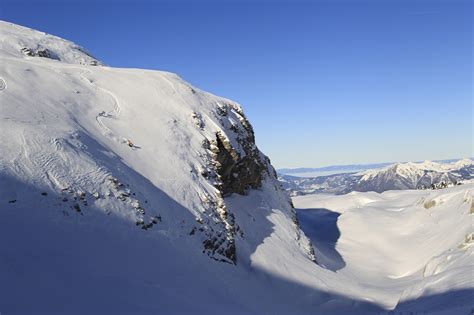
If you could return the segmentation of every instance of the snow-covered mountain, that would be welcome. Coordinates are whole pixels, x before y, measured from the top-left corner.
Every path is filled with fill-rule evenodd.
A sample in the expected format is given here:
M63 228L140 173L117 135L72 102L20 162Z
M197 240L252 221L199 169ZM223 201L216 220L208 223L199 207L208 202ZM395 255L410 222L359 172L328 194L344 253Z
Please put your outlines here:
M334 165L322 167L314 168L285 168L277 169L277 173L287 175L298 177L315 177L336 174L348 173L352 173L359 172L371 169L377 169L385 167L394 163L374 163L372 164L358 164L338 165Z
M15 26L13 24L1 21L1 49L2 57L17 58L26 59L23 57L41 57L59 61L63 63L86 65L104 65L83 48L71 42L55 36L31 29Z
M109 290L116 281L119 286L135 278L144 281L138 274L141 264L148 265L143 269L153 278L154 267L171 266L173 261L188 261L203 264L209 269L232 270L224 267L211 267L214 260L222 264L264 264L268 259L265 254L255 255L256 248L267 236L269 241L258 249L263 252L277 250L282 258L271 258L294 264L287 257L298 257L310 266L315 265L311 245L299 228L289 197L280 187L270 161L256 147L252 127L237 103L199 90L172 73L135 69L123 69L106 67L79 46L57 37L6 22L0 22L1 131L0 136L0 222L1 226L0 293L7 298L0 301L0 311L7 312L22 299L20 289L26 287L52 295L68 286L62 279L79 280L94 277L113 277L100 287ZM97 252L108 248L137 247L130 253L124 252L121 262L109 261L113 266L102 265L110 259ZM106 269L120 269L121 265L134 270L130 275L117 276ZM171 281L187 268L183 266L172 272L161 285ZM53 299L38 300L38 307L54 307ZM49 277L52 287L40 290L43 277ZM153 262L144 262L149 251L157 251ZM80 286L71 285L71 290L77 294ZM28 264L30 260L37 260L35 267ZM117 240L116 244L105 244L113 239Z
M470 279L441 272L451 266L446 254L452 248L456 256L454 267L467 266L470 261L453 244L471 248L464 236L472 208L472 186L465 185L441 191L420 191L403 206L411 212L430 211L434 214L427 239L436 241L437 247L408 267L402 266L390 275L402 277L403 284L379 280L375 285L354 276L353 268L335 273L324 244L313 247L300 226L299 219L307 225L309 218L296 213L288 195L280 186L269 160L256 146L252 126L237 103L202 91L172 73L138 69L109 68L77 45L57 37L6 22L0 22L0 312L7 314L378 314L393 310L453 311L461 314L469 307ZM443 245L431 235L440 229L434 222L440 218L444 232L458 222L463 224ZM422 281L418 274L429 263L427 278ZM364 228L364 219L354 221L354 228ZM426 217L414 215L413 227ZM395 194L390 202L401 207ZM348 247L353 233L342 243ZM448 210L453 220L443 220ZM431 292L436 292L437 301L433 302ZM347 216L346 226L351 226L351 217ZM444 278L440 285L436 281L441 274ZM442 261L431 262L438 254ZM314 230L304 228L311 235Z
M356 185L355 190L360 191L375 191L380 192L388 190L403 189L421 189L444 184L447 185L455 185L463 180L474 178L474 164L472 160L468 159L464 159L456 162L444 164L428 161L420 163L398 163L380 170L370 171L359 173L361 177Z
M279 175L284 188L290 191L292 195L308 194L321 192L328 193L344 194L353 191L370 191L381 192L389 190L418 189L440 188L455 185L474 178L474 162L470 159L464 159L449 163L439 163L430 161L426 161L419 163L410 162L393 164L381 169L370 170L357 173L351 173L339 174L309 178L296 177L287 175Z

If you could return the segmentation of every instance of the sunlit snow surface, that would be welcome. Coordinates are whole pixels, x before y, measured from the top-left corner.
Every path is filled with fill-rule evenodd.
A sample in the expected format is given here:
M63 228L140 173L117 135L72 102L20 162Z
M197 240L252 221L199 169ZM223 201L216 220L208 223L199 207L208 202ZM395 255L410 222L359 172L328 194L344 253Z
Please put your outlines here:
M466 315L471 310L474 284L473 234L473 224L472 219L474 208L472 196L474 191L474 184L468 184L440 190L432 191L388 191L381 194L370 192L353 192L346 195L308 195L293 198L303 229L316 245L320 244L320 261L329 268L337 271L339 275L362 285L358 294L365 293L367 298L383 305L388 308L393 308L398 305L397 310L436 311L444 308L464 304ZM320 227L330 214L338 221L322 227L329 229L325 235L312 228ZM327 234L336 236L327 240Z
M238 147L229 130L238 119L238 113L231 112L226 120L216 119L218 107L226 103L239 108L237 103L198 90L174 74L156 71L89 66L99 62L77 45L53 36L0 21L0 314L380 314L392 310L467 314L472 309L472 249L469 235L472 231L472 185L466 185L433 192L425 191L350 194L342 196L309 196L294 199L296 207L320 210L298 210L301 224L314 242L319 266L307 258L307 238L294 227L287 195L277 188L278 182L268 177L260 189L250 190L246 196L232 195L224 201L243 233L237 235L237 265L217 262L202 253L202 238L191 232L199 219L211 219L205 200L216 195L216 188L199 173L206 163L201 142L221 131ZM50 50L54 59L28 56L20 51L24 46L39 51ZM159 216L159 221L149 230L142 230L134 224L142 216L147 220ZM198 125L192 113L199 113L202 120ZM146 215L138 214L139 205L146 209Z

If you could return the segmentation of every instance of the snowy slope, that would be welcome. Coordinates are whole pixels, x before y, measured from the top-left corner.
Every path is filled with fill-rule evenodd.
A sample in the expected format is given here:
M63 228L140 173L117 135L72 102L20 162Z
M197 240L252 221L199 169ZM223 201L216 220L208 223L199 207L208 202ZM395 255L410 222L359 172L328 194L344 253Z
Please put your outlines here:
M153 71L121 69L72 65L45 58L14 55L10 50L19 48L16 42L24 43L25 32L35 32L4 23L2 29L8 44L2 45L3 78L9 88L2 92L2 174L8 177L68 200L65 204L76 212L85 207L81 200L100 209L107 208L105 212L144 227L162 219L189 232L195 229L197 238L202 234L202 241L210 240L216 244L205 243L214 258L233 260L232 254L222 252L231 248L236 227L232 221L232 212L226 209L222 196L234 192L244 193L245 186L275 185L273 170L264 156L258 152L253 141L253 131L238 104L197 90L173 74ZM49 36L29 36L27 43L37 40L42 43L48 37L60 59L71 59L77 46ZM19 204L25 198L5 188L4 198L17 199ZM253 169L259 175L254 180L239 168L240 164ZM292 215L288 200L282 200L280 208L287 213L290 220ZM271 189L272 198L278 198L278 193ZM17 30L18 41L13 40ZM232 180L238 174L240 179Z
M316 254L322 264L344 276L363 285L367 295L382 301L387 308L394 308L398 311L432 312L445 310L446 306L465 305L458 310L460 314L467 314L474 306L474 258L473 221L474 205L473 201L474 183L442 190L430 191L392 191L381 194L370 192L361 193L357 192L339 196L318 194L302 196L293 198L303 228L310 237L317 248ZM329 222L332 228L320 224L324 221ZM321 233L321 227L329 229ZM425 300L417 305L414 301ZM453 308L449 313L457 314Z
M60 61L64 63L87 65L101 65L103 64L99 61L83 48L71 42L55 36L24 27L19 27L11 23L0 21L1 27L0 48L1 46L2 56L9 57L16 57L21 58L24 56L41 56Z
M1 92L0 189L2 248L9 248L0 261L2 278L0 291L10 298L0 302L0 310L8 311L7 303L19 303L21 295L10 288L15 284L40 289L25 277L38 278L35 271L44 268L46 278L53 260L74 259L69 255L66 231L71 231L87 239L117 238L126 249L132 245L126 241L150 243L151 247L144 247L146 253L156 247L167 259L153 262L157 267L179 260L200 261L207 268L214 268L213 262L245 265L251 262L250 256L265 237L271 238L273 224L265 217L277 214L282 235L275 232L276 243L268 246L281 246L312 266L312 247L294 222L295 215L288 197L280 189L269 161L255 146L252 128L237 103L196 89L174 74L155 71L89 66L94 59L75 44L46 34L5 22L0 23L0 73L4 87ZM19 260L31 260L31 255L38 258L41 264L36 267L26 266L21 273L11 272L8 268L18 268ZM90 244L79 244L75 240L68 240L88 256L99 250ZM41 244L42 250L31 254L36 242L30 239L30 233L46 240ZM62 267L51 281L60 281L74 270ZM125 262L123 272L140 267L140 263ZM91 279L90 270L82 270L76 277ZM25 48L35 51L49 51L48 55L23 53ZM110 258L100 255L100 259L91 258L90 265ZM121 281L130 281L136 276L121 276ZM19 229L11 227L11 222L22 222ZM52 301L44 300L43 307L51 307ZM248 197L231 196L232 193L253 195ZM171 274L162 285L175 280ZM268 232L254 235L252 229ZM18 244L13 248L7 245L14 240ZM60 257L49 258L51 252ZM171 253L166 253L166 248L171 246Z

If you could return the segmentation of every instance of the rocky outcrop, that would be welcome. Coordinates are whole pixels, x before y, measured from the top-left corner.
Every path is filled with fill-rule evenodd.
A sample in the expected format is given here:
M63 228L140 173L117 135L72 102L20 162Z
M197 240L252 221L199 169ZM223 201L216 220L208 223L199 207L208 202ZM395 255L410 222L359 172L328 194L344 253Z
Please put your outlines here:
M203 148L210 153L210 160L209 167L201 171L201 175L212 181L219 192L216 200L212 201L214 210L225 227L225 233L220 232L208 234L208 238L203 242L204 250L211 258L236 264L236 250L235 239L237 235L243 236L243 232L236 223L234 214L230 213L226 206L224 198L234 193L244 195L251 189L256 189L261 187L264 180L268 179L277 181L277 175L268 158L259 151L255 143L254 130L238 105L229 103L227 104L218 104L216 113L225 131L216 131L214 139L205 139L202 144ZM296 231L296 239L298 243L302 242L301 246L307 248L309 259L316 262L313 248L310 242L304 244L295 210L290 200L288 200L291 211L291 215ZM200 114L193 113L192 117L197 127L203 129L205 125ZM275 190L282 189L279 185L275 185Z
M219 175L220 183L218 187L224 197L233 193L244 195L247 189L260 187L265 174L269 172L270 165L267 160L256 147L254 133L252 127L244 115L240 107L229 104L218 106L218 114L224 117L228 116L230 110L241 124L234 123L228 128L236 134L236 141L239 148L235 148L227 137L221 132L216 132L216 138L211 141L211 147L212 157L215 162L217 174Z
M231 104L219 105L217 114L222 117L221 121L224 126L226 120L233 122L228 129L232 131L235 135L235 139L234 143L221 132L216 132L216 138L210 141L210 149L219 181L217 186L223 198L233 193L244 195L250 189L255 189L261 187L263 181L267 178L277 181L277 175L268 158L260 152L256 146L253 128L245 116L242 110L239 106ZM240 229L235 223L234 215L228 212L223 202L219 209L219 213L224 223L225 221L227 232L227 238L229 241L228 253L232 253L232 260L235 264L235 233ZM290 198L288 201L291 209L291 215L296 231L296 239L300 245L305 248L309 259L317 263L313 247L310 241L301 235L301 231L295 209ZM280 185L275 185L276 190L283 190Z
M262 161L258 150L250 150L242 157L232 146L229 141L222 133L218 132L212 146L211 145L214 160L216 163L216 168L221 182L218 187L224 197L232 193L245 194L246 190L250 188L256 188L260 187L264 175L268 168L266 164ZM251 143L252 139L245 139Z
M47 49L40 49L32 50L34 49L24 47L21 50L24 55L31 57L39 57L52 59L57 60L59 60L58 56L57 56L49 50Z
M266 176L272 173L268 170L272 169L268 159L256 147L253 129L238 105L228 103L224 104L217 104L215 113L224 130L215 132L215 138L203 139L202 146L208 154L208 165L201 170L201 175L212 182L218 191L217 196L209 202L222 225L223 229L206 233L207 237L203 242L204 251L213 259L227 262L236 263L236 251L235 238L240 229L235 220L234 214L230 213L226 206L224 198L234 193L245 195L249 189L261 187L262 183ZM193 112L191 116L197 128L204 130L206 125L203 116L197 113Z
M61 60L60 56L51 50L47 48L38 48L34 49L26 47L22 47L21 51L25 56L32 57L38 57L61 61ZM74 47L82 53L89 57L90 59L87 64L86 61L79 62L82 64L86 64L93 66L98 66L102 65L100 61L97 60L89 54L83 50L78 47Z

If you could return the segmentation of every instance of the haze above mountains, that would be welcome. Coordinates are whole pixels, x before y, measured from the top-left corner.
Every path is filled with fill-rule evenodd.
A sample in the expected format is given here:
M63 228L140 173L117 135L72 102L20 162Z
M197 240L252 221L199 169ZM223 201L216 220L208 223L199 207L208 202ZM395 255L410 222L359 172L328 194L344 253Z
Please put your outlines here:
M373 169L377 169L385 167L391 165L399 163L409 163L405 161L406 162L386 162L376 163L354 164L337 165L333 165L318 167L308 167L286 168L278 168L277 172L281 174L288 175L303 177L314 177L334 174L341 173L356 172ZM434 160L431 162L442 163L451 163L457 161L461 159L446 159L444 160ZM421 163L424 161L411 161L414 163ZM470 158L471 160L474 158Z

